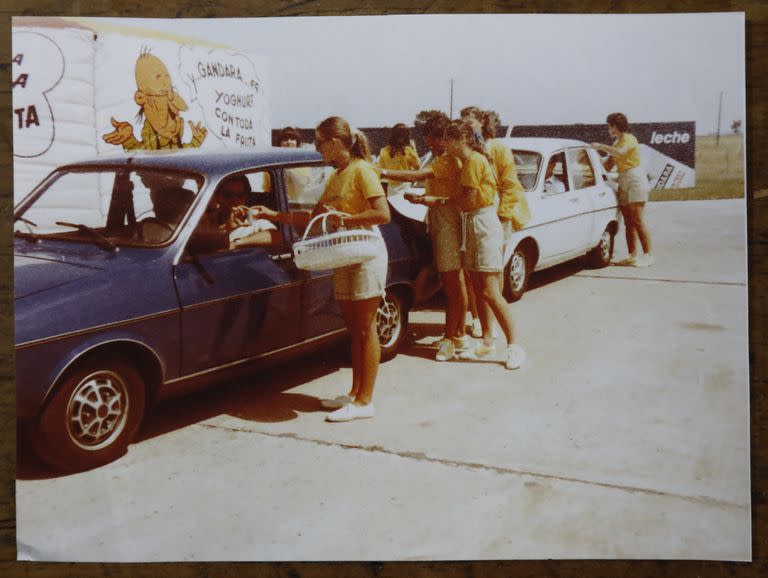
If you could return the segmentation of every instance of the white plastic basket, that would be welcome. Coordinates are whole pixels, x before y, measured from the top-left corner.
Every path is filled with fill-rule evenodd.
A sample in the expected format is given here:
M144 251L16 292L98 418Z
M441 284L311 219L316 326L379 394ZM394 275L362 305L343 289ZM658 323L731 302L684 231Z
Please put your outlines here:
M357 229L341 229L332 233L327 232L327 218L332 214L348 216L344 213L330 210L313 218L308 225L301 241L296 242L293 247L294 253L294 262L298 268L311 271L333 269L359 264L369 260L382 253L386 250L383 238L377 230ZM322 235L308 238L310 232L317 221L321 221Z

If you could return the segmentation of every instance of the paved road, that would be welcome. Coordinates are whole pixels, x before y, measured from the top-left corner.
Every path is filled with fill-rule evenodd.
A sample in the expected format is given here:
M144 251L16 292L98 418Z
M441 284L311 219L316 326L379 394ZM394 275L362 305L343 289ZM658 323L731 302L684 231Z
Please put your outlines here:
M27 455L20 455L17 501L19 556L25 559L107 560L353 560L521 558L708 558L742 560L750 559L749 446L745 229L743 201L655 203L648 208L658 263L651 269L612 267L593 272L573 263L536 275L530 292L511 308L530 363L511 373L498 364L431 361L444 316L435 310L412 313L412 343L402 355L382 366L376 392L376 419L343 424L327 424L317 398L344 392L352 372L340 353L332 351L157 408L146 424L142 439L117 463L83 474L52 478Z

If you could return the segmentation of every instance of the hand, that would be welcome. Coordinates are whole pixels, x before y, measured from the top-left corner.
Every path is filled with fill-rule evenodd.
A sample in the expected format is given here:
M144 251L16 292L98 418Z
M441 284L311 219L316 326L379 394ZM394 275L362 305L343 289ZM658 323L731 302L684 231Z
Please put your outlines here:
M259 205L251 206L249 210L253 219L262 218L272 221L277 220L278 212L271 209L265 206Z
M421 201L422 195L418 195L414 193L406 193L402 196L408 201L415 204L422 204Z
M250 209L246 206L237 206L232 208L230 218L231 224L233 228L244 226L248 225L250 221Z
M133 134L133 128L131 124L126 122L118 121L111 117L110 121L115 130L110 133L104 134L102 138L107 143L115 145L121 145L130 139Z
M344 220L343 216L337 213L329 213L326 219L326 228L330 231L336 231L340 229L342 225Z
M199 121L196 125L192 121L188 121L188 123L192 133L192 139L201 144L205 139L207 135L207 130Z
M603 145L600 143L592 142L594 143L590 143L590 146L595 149L599 151L602 150Z

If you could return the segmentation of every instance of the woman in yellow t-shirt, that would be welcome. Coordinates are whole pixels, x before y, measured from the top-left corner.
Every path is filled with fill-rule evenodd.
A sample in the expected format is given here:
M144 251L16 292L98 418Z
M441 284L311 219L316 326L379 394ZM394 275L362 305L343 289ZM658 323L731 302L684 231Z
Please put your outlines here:
M462 273L461 252L461 214L454 200L460 190L459 183L461 168L457 159L445 153L445 133L450 121L445 113L437 113L428 120L425 126L425 138L432 152L432 160L429 165L416 171L383 169L381 175L394 181L426 181L425 195L406 194L406 200L429 207L428 220L437 269L440 274L447 300L444 338L439 345L436 360L445 361L455 358L456 352L466 349L468 340L465 331L464 321L467 309L467 292Z
M615 165L618 171L618 203L623 216L629 257L619 264L647 267L654 263L654 258L651 252L651 242L649 232L644 219L644 207L648 200L650 185L642 168L637 138L630 133L627 117L622 113L611 113L606 119L609 134L615 139L611 146L594 142L591 146L598 150L610 154L608 165ZM635 235L637 235L643 251L643 255L637 256L636 251Z
M502 270L503 230L497 214L495 202L497 191L497 184L493 171L482 146L477 142L471 123L462 121L455 121L450 124L446 133L446 149L449 155L456 157L462 164L460 179L461 191L455 200L462 213L463 231L464 269L468 271L478 300L478 306L483 332L483 342L473 351L467 351L459 356L463 359L478 359L489 360L495 358L495 347L490 312L504 331L507 343L505 366L509 369L516 369L524 362L525 356L524 350L514 342L513 320L507 304L501 293L500 274Z
M342 224L354 228L370 228L390 221L389 206L376 169L370 162L370 153L367 139L362 132L352 129L347 121L340 117L329 117L316 127L315 144L324 161L336 168L328 180L324 191L311 215L304 213L279 212L260 206L258 216L286 223L306 226L311 218L326 211L326 206L350 215L343 217L333 215L328 217L328 225L333 228ZM386 251L364 263L334 270L334 294L340 305L352 342L352 385L349 393L330 400L323 400L324 408L337 409L326 416L327 421L347 421L375 416L372 397L380 360L380 346L375 322L378 305L385 292L388 257Z
M420 160L414 148L413 148L409 130L407 126L401 122L393 126L390 135L389 144L381 149L378 160L378 164L381 169L388 170L414 171L419 169L420 165ZM383 179L385 186L388 195L396 194L402 188L393 186L390 190L390 183L388 179Z
M499 199L498 214L504 228L505 250L506 256L507 245L513 232L522 229L530 220L531 216L524 188L519 180L512 152L496 135L499 122L497 114L493 111L482 111L482 134L485 143L484 147L497 177Z

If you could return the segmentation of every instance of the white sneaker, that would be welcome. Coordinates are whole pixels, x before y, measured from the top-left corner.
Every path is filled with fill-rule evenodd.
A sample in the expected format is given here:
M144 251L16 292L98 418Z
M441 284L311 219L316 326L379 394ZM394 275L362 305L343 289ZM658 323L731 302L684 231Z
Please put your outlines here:
M655 260L652 254L645 254L634 261L634 266L642 268L648 267L654 264Z
M355 399L348 395L340 395L333 399L325 399L321 400L321 404L323 408L330 409L338 409L349 403L353 403Z
M484 343L480 343L475 349L464 351L459 355L460 359L467 360L483 361L496 360L496 348L492 345L487 345Z
M612 264L620 266L634 266L638 258L634 255L630 255L626 258L621 260L615 261Z
M507 347L506 356L505 367L510 370L517 369L525 362L526 356L525 352L522 347L516 344L512 344Z
M440 345L438 351L435 357L436 361L445 361L452 360L456 354L454 344L452 340L448 339L445 339L440 342Z
M330 422L342 422L351 421L357 419L373 418L375 414L374 405L370 403L366 405L359 405L352 403L348 403L339 409L326 415L326 420Z
M458 338L452 338L455 352L460 352L465 350L469 348L471 344L471 339L466 335Z
M483 338L483 333L481 324L478 318L473 319L470 333L471 333L472 337L479 338Z

